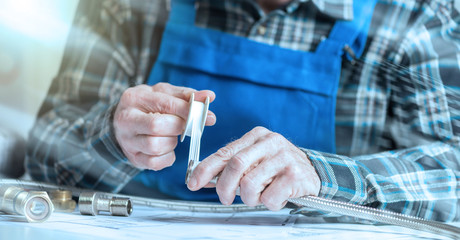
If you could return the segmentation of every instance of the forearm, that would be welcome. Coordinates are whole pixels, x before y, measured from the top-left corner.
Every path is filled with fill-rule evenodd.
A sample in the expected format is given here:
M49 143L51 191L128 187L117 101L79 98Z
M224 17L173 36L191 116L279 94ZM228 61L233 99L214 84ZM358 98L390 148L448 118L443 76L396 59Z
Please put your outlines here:
M439 221L458 221L460 217L460 211L457 207L460 196L460 165L458 161L460 154L459 148L444 143L436 142L429 145L421 146L403 150L386 152L352 158L308 150L305 151L315 167L322 183L320 193L320 197L335 199L352 203L374 207Z

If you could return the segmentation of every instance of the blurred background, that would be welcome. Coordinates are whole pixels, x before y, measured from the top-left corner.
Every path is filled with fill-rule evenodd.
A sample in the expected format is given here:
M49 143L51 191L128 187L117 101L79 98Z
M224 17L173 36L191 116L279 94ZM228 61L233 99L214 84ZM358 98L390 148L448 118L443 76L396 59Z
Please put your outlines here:
M2 165L11 160L20 161L22 153L16 152L17 157L11 157L12 148L19 152L23 143L27 138L28 132L34 122L36 114L48 90L51 81L58 71L68 33L71 25L78 0L1 0L0 5L0 175L2 172ZM3 170L6 174L10 170Z
M33 122L36 113L47 91L52 78L56 75L62 56L67 36L78 0L1 0L0 7L0 112L0 125L17 131L25 137Z

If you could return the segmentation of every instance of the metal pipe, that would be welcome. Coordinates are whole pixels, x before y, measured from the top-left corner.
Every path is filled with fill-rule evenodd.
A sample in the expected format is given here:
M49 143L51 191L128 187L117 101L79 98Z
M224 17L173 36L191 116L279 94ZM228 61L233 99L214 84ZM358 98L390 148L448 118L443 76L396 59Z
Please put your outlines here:
M453 239L459 239L460 235L460 228L439 222L431 221L419 218L383 210L342 202L309 196L309 197L294 198L288 199L288 201L306 207L354 217L376 221L430 232L449 237ZM173 210L199 212L225 213L232 212L260 211L267 210L264 206L260 205L255 207L250 207L243 204L236 204L228 206L213 203L186 201L172 200L164 200L117 194L98 192L99 198L129 197L134 204L143 206L163 208ZM45 183L41 183L21 180L5 179L0 179L0 184L15 184L22 187L41 189L58 189L63 187ZM64 187L71 190L75 194L84 191L73 187Z
M289 202L309 208L317 210L321 210L353 217L384 223L405 227L417 230L429 232L452 238L453 239L460 239L460 228L439 222L431 221L416 217L379 209L353 204L311 196L305 196L307 197L292 198L288 199Z

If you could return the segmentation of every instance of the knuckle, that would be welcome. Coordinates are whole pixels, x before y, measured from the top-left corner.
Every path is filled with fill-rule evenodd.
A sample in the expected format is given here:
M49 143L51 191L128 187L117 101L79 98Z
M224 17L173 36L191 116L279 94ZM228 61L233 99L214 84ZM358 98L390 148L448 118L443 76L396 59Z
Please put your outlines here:
M244 193L245 192L251 193L256 191L255 186L255 182L256 182L254 178L251 174L247 174L246 176L241 179L240 184L240 188L245 189Z
M284 138L281 134L272 132L271 132L267 134L262 141L263 141L268 145L266 146L271 146L273 150L277 152L281 152L283 158L289 156L284 156L287 151L285 151L285 150L287 146L285 146Z
M178 108L173 100L173 98L170 98L169 101L166 102L166 108L170 110L167 112L173 113L177 113L178 111L179 113Z
M192 175L195 176L200 176L204 175L204 174L206 170L206 166L202 165L204 164L204 162L200 162L192 171Z
M287 165L285 169L285 176L289 178L290 181L295 181L299 180L304 177L305 173L305 172L302 171L302 168L290 165Z
M216 156L219 158L228 159L232 157L233 153L233 151L231 147L227 146L221 148L216 152Z
M143 145L144 149L148 150L147 152L152 155L155 156L157 156L161 154L161 148L159 148L158 139L154 137L145 137L144 139L144 143Z
M275 144L279 144L284 138L283 136L278 133L273 132L269 132L271 133L267 134L267 139L270 141Z
M121 111L117 111L114 117L114 124L116 128L122 127L123 124L129 122L129 120L131 117L131 112L128 110L119 110Z
M228 167L235 172L242 172L246 168L246 164L247 158L246 154L242 153L239 153L237 154L231 158L228 164Z
M158 91L164 90L164 89L168 88L170 84L168 83L162 82L160 82L152 86L153 90Z
M261 126L256 126L258 127L253 128L250 132L257 136L259 136L267 134L270 131L266 128Z
M136 97L136 93L134 93L138 90L135 88L127 88L123 93L121 97L120 102L125 103L130 103L134 102L134 101Z
M194 175L197 176L201 176L208 172L211 168L211 165L206 161L201 161L195 168L193 171Z
M160 112L163 113L176 113L177 111L177 107L174 102L173 98L169 97L168 98L160 99L161 103L158 106Z
M242 139L248 140L251 141L251 140L254 141L259 138L260 134L258 133L256 132L258 131L252 130L250 131L244 135Z
M150 130L153 135L158 134L161 130L161 114L159 113L153 113L149 114L150 117L150 121L148 122L148 126L147 126L149 130Z

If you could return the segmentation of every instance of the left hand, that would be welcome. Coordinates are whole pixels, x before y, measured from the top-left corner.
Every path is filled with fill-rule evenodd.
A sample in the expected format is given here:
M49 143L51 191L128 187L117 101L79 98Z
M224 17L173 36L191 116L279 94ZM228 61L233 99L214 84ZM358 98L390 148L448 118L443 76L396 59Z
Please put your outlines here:
M281 135L270 131L262 127L256 127L241 138L227 145L205 159L195 168L188 184L188 188L193 191L206 187L211 187L209 181L221 172L220 176L215 187L220 200L225 205L231 204L234 200L237 188L240 187L240 195L243 202L250 207L263 204L270 210L279 210L285 206L287 199L309 195L318 195L320 188L320 179L306 154Z

